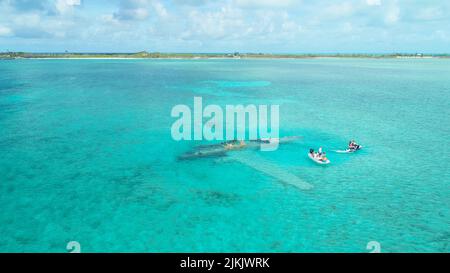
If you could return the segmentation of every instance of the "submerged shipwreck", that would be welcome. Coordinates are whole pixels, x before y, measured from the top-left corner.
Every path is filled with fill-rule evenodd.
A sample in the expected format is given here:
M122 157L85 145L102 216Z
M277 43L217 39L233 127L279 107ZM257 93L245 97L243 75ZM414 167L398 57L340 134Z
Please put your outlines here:
M266 144L274 143L277 145L293 142L302 138L299 136L289 136L275 139L259 139L247 141L247 142L235 140L228 141L216 144L196 146L194 149L183 154L178 157L179 160L189 160L208 157L220 157L227 156L230 160L238 162L276 179L284 183L295 187L302 190L309 190L313 188L313 186L281 166L262 157L256 153L252 153L251 150L256 150L260 148L262 144Z
M276 145L295 141L301 138L300 136L289 136L285 137L266 139L258 139L246 141L233 140L227 141L221 143L206 145L200 145L195 147L194 149L183 154L178 157L179 160L185 160L201 158L208 157L215 157L226 156L230 152L246 150L251 149L257 149L264 145L276 144Z

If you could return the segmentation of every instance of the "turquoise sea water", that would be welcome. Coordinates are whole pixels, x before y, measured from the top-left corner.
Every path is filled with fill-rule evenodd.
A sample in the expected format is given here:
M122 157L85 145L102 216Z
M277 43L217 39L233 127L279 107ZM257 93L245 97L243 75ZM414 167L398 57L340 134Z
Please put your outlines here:
M450 252L450 122L450 61L438 59L425 60L371 59L307 59L303 60L26 60L0 61L0 252L65 252L68 241L79 241L82 252L368 252L366 246L369 241L379 241L382 252ZM308 191L298 189L232 158L212 158L178 161L177 156L189 150L200 142L174 142L170 134L170 127L175 119L170 117L171 108L179 103L193 105L193 96L203 96L203 104L280 104L281 135L302 135L303 140L282 146L275 152L250 151L241 153L263 168L279 168L314 186ZM308 149L321 144L333 163L326 167L316 165L305 156ZM331 151L344 148L352 137L366 148L357 154L338 154Z

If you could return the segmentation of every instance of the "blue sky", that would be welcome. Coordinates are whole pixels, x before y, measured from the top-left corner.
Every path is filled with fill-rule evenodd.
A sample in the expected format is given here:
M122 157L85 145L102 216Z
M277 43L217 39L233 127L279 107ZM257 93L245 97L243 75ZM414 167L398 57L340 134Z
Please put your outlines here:
M450 1L444 0L345 0L341 1L321 0L315 1L297 0L93 0L0 0L0 51L61 52L66 50L74 52L134 52L143 50L165 52L235 52L311 53L359 52L364 53L419 52L430 53L450 53Z

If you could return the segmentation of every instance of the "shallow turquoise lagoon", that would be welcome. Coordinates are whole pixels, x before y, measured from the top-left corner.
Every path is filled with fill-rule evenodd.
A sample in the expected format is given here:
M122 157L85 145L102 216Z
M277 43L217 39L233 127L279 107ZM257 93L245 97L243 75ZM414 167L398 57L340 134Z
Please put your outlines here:
M379 241L382 252L450 252L450 60L434 59L306 59L302 60L26 60L0 61L0 252L65 252L68 241L79 241L82 252L365 252L368 241ZM276 152L235 152L232 157L178 161L177 157L201 142L177 142L171 139L170 128L175 119L169 115L175 104L193 105L193 96L202 96L204 104L280 104L281 135L302 135L302 140L281 146ZM312 190L301 190L267 174L280 169L314 186ZM321 146L327 151L332 164L326 167L316 165L306 157L308 149ZM343 148L352 137L366 147L358 154L338 154L331 151ZM236 157L252 158L253 167ZM254 163L264 169L266 173L256 170Z

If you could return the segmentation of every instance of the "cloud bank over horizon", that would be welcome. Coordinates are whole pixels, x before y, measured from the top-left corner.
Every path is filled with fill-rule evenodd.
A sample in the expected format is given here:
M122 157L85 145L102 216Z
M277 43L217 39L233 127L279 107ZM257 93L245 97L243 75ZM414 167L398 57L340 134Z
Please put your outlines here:
M144 50L154 52L235 52L294 53L384 53L403 52L450 53L450 1L390 0L346 0L342 1L322 0L317 1L295 0L111 0L0 0L0 51L57 52L67 51L76 52L135 52Z

